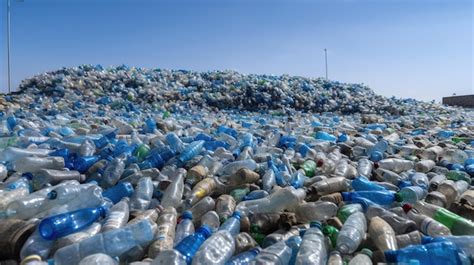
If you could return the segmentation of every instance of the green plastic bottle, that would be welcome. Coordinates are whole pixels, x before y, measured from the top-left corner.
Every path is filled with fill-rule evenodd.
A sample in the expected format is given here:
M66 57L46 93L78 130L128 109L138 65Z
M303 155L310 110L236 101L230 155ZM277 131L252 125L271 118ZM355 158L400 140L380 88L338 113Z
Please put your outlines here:
M322 231L324 235L328 236L330 240L332 248L336 248L337 239L339 231L336 227L330 225L324 224L323 227Z
M425 215L430 217L448 227L453 235L474 235L474 222L460 216L442 207L424 202L418 201L414 206L419 212Z
M303 169L305 173L305 176L309 177L313 177L315 174L317 165L315 161L311 160L307 160L301 165L301 169Z
M135 154L139 161L143 161L149 154L150 153L150 149L147 145L143 144L140 144L135 151Z
M351 214L358 212L362 212L363 210L361 205L356 203L357 204L349 204L345 205L338 209L337 216L339 218L342 223L344 223Z
M446 175L447 179L455 181L463 180L467 182L467 183L471 183L471 179L469 175L466 172L457 170L450 170Z
M250 192L249 188L238 188L240 189L235 189L230 192L230 195L235 199L236 203L238 203L242 201L244 196L248 194Z

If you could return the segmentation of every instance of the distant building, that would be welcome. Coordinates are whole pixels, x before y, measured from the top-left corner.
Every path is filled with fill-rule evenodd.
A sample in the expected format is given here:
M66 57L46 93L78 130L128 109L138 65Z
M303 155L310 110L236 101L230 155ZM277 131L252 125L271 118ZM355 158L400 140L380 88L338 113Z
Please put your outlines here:
M454 95L456 96L443 97L442 102L444 104L452 106L458 106L470 108L474 108L474 95L459 95L461 96Z

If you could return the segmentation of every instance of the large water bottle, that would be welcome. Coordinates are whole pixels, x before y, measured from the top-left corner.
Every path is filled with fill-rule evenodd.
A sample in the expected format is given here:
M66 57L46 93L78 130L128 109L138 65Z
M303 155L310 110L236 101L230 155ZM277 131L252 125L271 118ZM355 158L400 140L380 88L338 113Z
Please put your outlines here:
M97 208L87 208L67 213L54 216L48 217L42 220L39 225L39 231L41 236L45 239L50 240L54 240L61 237L74 233L83 229L90 225L94 222L101 217L105 217L106 213L106 209L102 207Z
M310 228L305 231L296 259L296 264L318 264L322 265L326 264L327 260L327 251L326 246L325 237L321 230L321 223L317 222L311 222Z
M241 213L237 211L235 211L230 218L227 219L219 228L219 230L226 230L230 232L233 237L237 236L237 235L240 231L240 225Z
M422 244L426 244L434 242L449 241L453 243L460 249L469 257L474 257L474 236L450 236L434 237L424 236L420 239Z
M216 232L203 243L194 257L191 263L195 265L202 264L217 264L222 265L226 263L232 256L235 249L235 242L234 238L229 231L225 230L221 230Z
M178 243L175 247L180 253L186 257L187 264L191 264L194 256L198 250L205 240L211 236L212 232L211 228L205 225L204 225L197 229L195 233L186 237Z
M346 254L353 253L358 247L364 238L365 237L365 233L367 229L367 225L366 220L364 214L360 212L356 212L348 217L347 221L344 224L342 228L339 233L337 241L337 247L340 252Z
M136 246L146 246L153 240L154 230L152 225L148 220L144 220L132 225L128 225L122 228L108 231L104 233L101 233L77 243L62 248L55 252L54 257L54 263L57 265L62 265L77 264L84 258L92 254L101 253L106 254L112 257L119 256Z
M174 240L174 245L176 246L181 240L190 235L194 233L195 229L194 230L194 225L192 221L193 217L191 212L190 211L186 211L182 214L180 222L177 224L176 229Z

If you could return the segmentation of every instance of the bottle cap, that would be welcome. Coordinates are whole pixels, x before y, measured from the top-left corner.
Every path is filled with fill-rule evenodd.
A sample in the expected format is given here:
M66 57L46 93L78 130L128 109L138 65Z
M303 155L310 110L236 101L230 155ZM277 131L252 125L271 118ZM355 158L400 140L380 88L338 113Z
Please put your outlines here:
M239 211L234 211L232 215L232 217L234 217L240 220L241 218L241 212Z
M364 254L370 257L371 259L373 255L373 253L370 249L366 248L363 248L360 253Z
M190 211L185 211L184 213L183 211L182 218L184 219L188 219L192 220L193 218L192 212Z
M200 232L207 238L212 234L212 228L207 225L203 225L197 230Z
M395 193L395 200L398 202L402 202L403 200L403 199L400 193L396 192L398 193Z
M404 204L402 207L405 213L407 213L412 209L414 208L409 204Z
M28 262L37 261L42 261L42 258L38 255L30 255L26 257L21 261L20 265L24 265L30 263Z
M310 223L310 227L315 227L319 229L320 230L322 229L322 225L321 222L317 221L311 221Z

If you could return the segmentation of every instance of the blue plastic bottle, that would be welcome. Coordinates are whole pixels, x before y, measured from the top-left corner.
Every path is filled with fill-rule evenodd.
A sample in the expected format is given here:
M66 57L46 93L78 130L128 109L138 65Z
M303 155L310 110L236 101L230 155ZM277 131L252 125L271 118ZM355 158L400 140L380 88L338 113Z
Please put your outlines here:
M195 141L188 145L184 150L179 156L178 160L183 163L188 161L190 160L200 153L203 147L204 143L205 142L201 140L199 141Z
M384 191L388 190L386 188L375 183L362 176L358 176L360 177L355 178L351 183L352 188L356 191Z
M179 252L186 257L186 263L191 265L192 259L201 246L207 238L209 238L212 233L211 228L206 225L203 225L192 235L187 236L176 245L175 249Z
M99 160L99 156L82 156L84 157L80 157L75 160L74 161L74 169L78 171L82 174L87 172L87 170Z
M395 192L387 191L359 191L355 192L343 192L341 193L344 201L353 202L357 198L364 198L369 200L377 204L382 205L390 205L394 202L396 201L396 194Z
M106 209L103 207L96 208L87 208L53 216L48 217L42 220L39 225L39 230L40 234L44 239L49 240L54 240L61 237L77 232L87 227L97 220L101 217L105 217L106 213Z
M290 265L294 265L296 261L296 258L302 242L302 238L298 235L290 237L287 241L286 239L286 245L291 248L292 251L290 260L288 264Z
M181 140L175 133L171 132L166 135L166 142L168 143L172 150L176 152L176 153L180 153L185 149L184 144Z
M469 256L474 258L474 236L446 236L438 237L422 236L421 244L427 244L435 242L439 242L448 241L454 243L459 249L463 250L465 255Z
M332 142L336 142L337 138L333 135L323 131L318 131L315 136L315 138L320 140Z
M385 251L385 256L386 262L390 263L405 264L412 264L409 262L418 261L418 265L461 265L462 263L461 259L459 255L459 250L454 243L450 242L437 242L424 245L415 245L409 246L399 250L389 250Z
M237 235L240 231L240 224L241 214L239 211L235 211L230 218L227 219L219 228L219 230L226 230L230 232L233 237L237 236Z
M119 202L123 197L131 197L134 191L134 189L131 183L127 182L121 182L106 190L102 193L103 197L108 199L114 203L115 204Z

